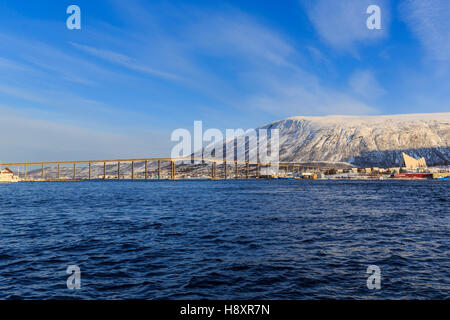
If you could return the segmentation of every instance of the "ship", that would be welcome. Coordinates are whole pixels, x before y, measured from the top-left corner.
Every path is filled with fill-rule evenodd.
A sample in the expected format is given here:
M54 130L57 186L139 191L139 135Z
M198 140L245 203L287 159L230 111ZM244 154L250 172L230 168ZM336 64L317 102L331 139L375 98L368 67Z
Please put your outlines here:
M400 173L398 174L394 174L394 178L397 179L433 179L433 174L429 173Z

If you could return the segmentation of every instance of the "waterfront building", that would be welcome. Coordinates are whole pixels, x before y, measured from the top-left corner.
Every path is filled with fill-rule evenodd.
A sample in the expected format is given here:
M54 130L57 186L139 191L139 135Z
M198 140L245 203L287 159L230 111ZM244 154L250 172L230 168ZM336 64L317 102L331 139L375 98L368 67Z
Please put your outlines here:
M420 158L421 159L416 159L410 156L403 152L402 153L405 169L412 169L427 168L427 165L424 157Z
M9 168L5 168L5 169L0 170L0 183L5 182L17 182L18 180L18 178L14 176L14 173Z

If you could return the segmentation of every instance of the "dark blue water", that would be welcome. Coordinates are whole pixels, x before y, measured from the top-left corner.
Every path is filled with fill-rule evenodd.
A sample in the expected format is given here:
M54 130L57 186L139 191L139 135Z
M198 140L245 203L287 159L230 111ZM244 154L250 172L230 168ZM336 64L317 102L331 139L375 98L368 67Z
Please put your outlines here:
M450 230L448 181L304 181L284 180L260 181L81 182L0 184L0 298L45 299L49 298L112 299L142 298L147 299L250 299L387 298L450 299ZM66 286L66 267L74 264L81 268L81 290L69 290ZM381 290L369 290L366 285L366 267L373 264L381 268Z

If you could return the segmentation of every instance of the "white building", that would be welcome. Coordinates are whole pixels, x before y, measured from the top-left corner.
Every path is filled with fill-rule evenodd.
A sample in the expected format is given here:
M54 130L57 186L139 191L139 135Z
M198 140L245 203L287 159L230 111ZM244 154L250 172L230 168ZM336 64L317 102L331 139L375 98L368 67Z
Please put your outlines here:
M402 153L403 158L406 169L411 169L426 168L427 166L425 159L423 157L419 159L416 160L416 159L410 156L405 153Z
M5 168L5 169L0 170L0 183L9 182L17 182L18 180L18 178L14 176L14 174L9 168Z

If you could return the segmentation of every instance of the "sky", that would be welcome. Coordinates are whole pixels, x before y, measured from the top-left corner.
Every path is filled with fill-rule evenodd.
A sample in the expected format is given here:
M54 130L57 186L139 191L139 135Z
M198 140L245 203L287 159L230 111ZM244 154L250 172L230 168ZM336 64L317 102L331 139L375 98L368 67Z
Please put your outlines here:
M264 1L245 0L233 1L85 0L55 1L1 0L0 9L0 162L52 161L149 157L166 157L175 143L170 141L170 135L176 128L186 128L192 132L194 120L202 120L204 129L253 128L291 116L332 115L365 115L444 112L450 111L450 1L446 0L304 0ZM69 30L66 25L68 5L78 5L81 10L81 29ZM365 12L369 5L378 5L381 10L381 29L367 29L366 22L370 15Z

